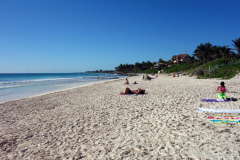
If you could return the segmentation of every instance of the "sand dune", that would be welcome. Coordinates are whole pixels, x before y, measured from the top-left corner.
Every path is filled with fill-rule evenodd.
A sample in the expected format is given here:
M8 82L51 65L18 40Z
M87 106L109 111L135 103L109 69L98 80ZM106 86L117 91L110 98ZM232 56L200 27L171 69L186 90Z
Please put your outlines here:
M217 98L215 91L216 88L222 80L212 79L201 80L186 76L176 77L171 77L162 75L157 78L147 81L141 80L141 76L132 77L128 78L130 83L137 81L138 84L123 85L124 80L120 80L96 84L72 89L64 91L8 102L0 104L0 159L110 159L154 159L158 158L167 159L185 159L189 158L198 159L240 159L239 149L240 143L240 128L238 124L211 124L206 117L213 114L196 112L196 107L213 108L240 109L240 100L233 102L200 102L204 98ZM224 80L227 90L226 96L240 98L240 88L239 81L240 77L236 77L230 80ZM118 95L127 87L134 89L141 88L146 90L147 95Z

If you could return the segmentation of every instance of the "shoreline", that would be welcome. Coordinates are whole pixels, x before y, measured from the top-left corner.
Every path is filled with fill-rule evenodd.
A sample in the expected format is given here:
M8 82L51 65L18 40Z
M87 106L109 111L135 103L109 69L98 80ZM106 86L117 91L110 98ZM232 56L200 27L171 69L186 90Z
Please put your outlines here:
M210 79L196 79L188 76L172 77L161 75L158 77L149 81L142 80L141 76L128 77L130 85L123 85L124 78L111 81L100 82L94 85L80 86L76 88L35 97L22 99L0 104L0 142L1 146L0 155L0 159L42 159L43 156L46 159L158 159L186 159L190 158L195 159L234 159L234 157L239 157L238 149L240 146L239 140L240 134L240 129L238 124L211 124L207 118L216 114L197 112L196 107L207 108L239 109L240 104L240 100L232 102L202 102L201 99L217 99L216 88L222 80ZM237 78L229 80L224 80L227 88L226 96L230 97L239 98L240 92L239 79ZM133 90L138 88L145 89L148 94L144 95L118 95L127 87ZM139 84L130 84L135 81Z
M91 85L102 83L109 82L116 80L125 79L123 78L120 78L116 79L112 79L103 81L99 81L92 83L82 85L78 86L65 89L55 91L43 93L44 94L39 94L35 95L22 98L11 100L3 102L0 102L0 104L2 104L15 101L21 100L23 99L36 97L46 95L55 93L69 90L81 87L85 87Z

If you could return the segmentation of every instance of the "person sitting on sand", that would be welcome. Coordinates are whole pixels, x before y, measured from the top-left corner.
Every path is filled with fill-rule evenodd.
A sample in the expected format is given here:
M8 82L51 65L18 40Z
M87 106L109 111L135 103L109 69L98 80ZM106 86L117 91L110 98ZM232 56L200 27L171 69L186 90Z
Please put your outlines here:
M135 80L133 84L137 84L137 82Z
M145 90L139 88L136 90L131 90L127 87L125 90L125 92L120 93L124 95L125 94L144 94L145 92Z
M223 99L227 100L227 98L225 94L226 90L226 88L223 81L222 83L221 81L220 86L217 87L216 92L217 94L218 92L218 97L219 99Z
M126 77L126 82L123 84L129 84L129 82L127 78Z

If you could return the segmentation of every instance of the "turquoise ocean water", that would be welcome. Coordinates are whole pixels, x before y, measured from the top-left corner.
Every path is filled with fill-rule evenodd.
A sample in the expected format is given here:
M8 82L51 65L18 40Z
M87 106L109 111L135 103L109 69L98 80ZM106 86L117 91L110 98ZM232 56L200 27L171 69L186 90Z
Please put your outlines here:
M82 85L87 84L98 82L98 75L99 77L99 81L103 81L110 80L114 77L123 78L124 76L112 74L96 73L22 73L16 74L11 73L7 74L0 74L0 103L9 101L28 97L41 94L62 90Z

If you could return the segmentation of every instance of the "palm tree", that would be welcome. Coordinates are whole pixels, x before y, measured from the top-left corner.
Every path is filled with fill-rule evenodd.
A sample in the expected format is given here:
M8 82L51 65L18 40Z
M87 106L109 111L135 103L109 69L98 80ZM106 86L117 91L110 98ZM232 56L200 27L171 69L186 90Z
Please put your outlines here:
M230 55L229 53L228 58L230 58L232 60L237 59L237 57L236 53L235 53L232 51L230 51Z
M208 41L208 43L202 44L202 43L198 46L197 47L195 51L193 52L196 53L192 55L196 57L202 62L207 61L208 61L212 60L214 56L212 48L213 48L212 45L212 43L211 45Z
M140 68L140 63L136 62L135 65L135 70L139 70Z
M163 61L161 57L158 62L159 63L165 63L164 59Z
M193 55L197 58L200 59L198 60L202 62L205 58L205 47L202 43L198 46L197 46L196 50L195 50Z
M224 46L226 45L223 46L219 48L221 50L219 50L221 54L221 57L225 57L229 55L231 52L231 48L230 50L229 46Z
M231 44L235 47L233 50L236 50L238 55L240 55L240 38L236 39L231 41L235 44Z
M142 70L147 69L147 63L143 61L140 65L141 65L141 68Z
M150 67L153 65L150 61L147 61L147 66Z
M114 68L118 71L123 71L124 66L121 64L117 67Z
M213 59L213 55L212 44L211 45L208 41L208 43L205 43L204 47L205 45L205 49L206 55L205 53L206 59L207 61L211 61Z
M140 64L143 66L147 65L146 64L144 61Z
M216 59L223 57L222 56L221 52L220 51L220 46L218 46L214 45L212 48L213 58Z
M188 63L193 63L197 62L197 58L196 60L194 56L191 56L190 61L189 59Z

